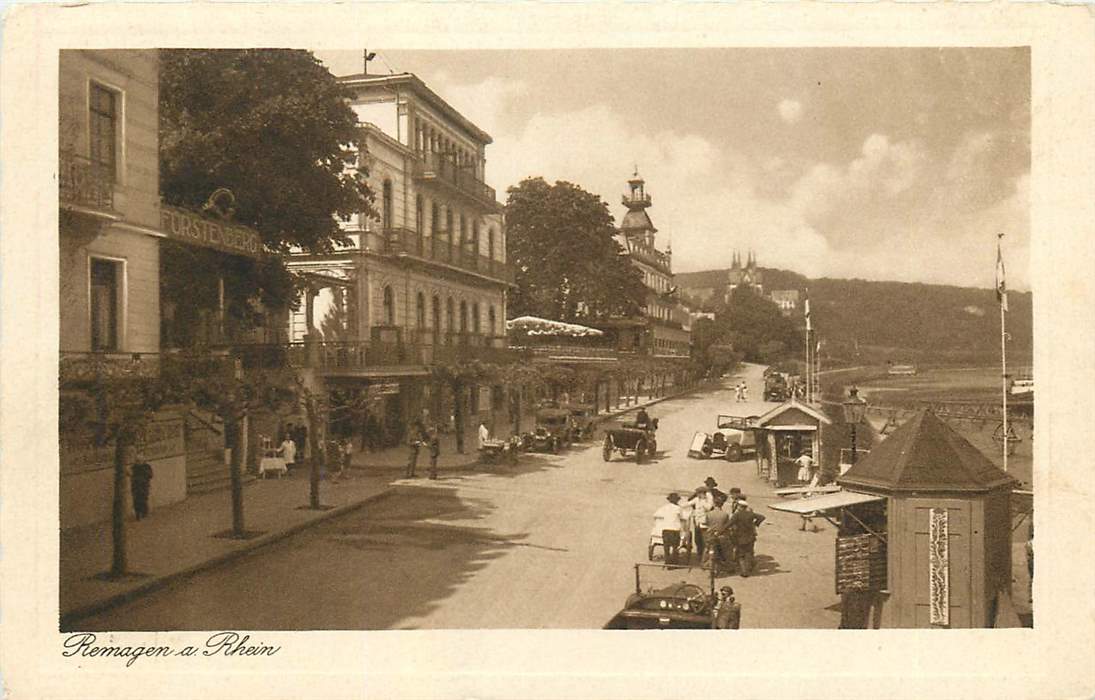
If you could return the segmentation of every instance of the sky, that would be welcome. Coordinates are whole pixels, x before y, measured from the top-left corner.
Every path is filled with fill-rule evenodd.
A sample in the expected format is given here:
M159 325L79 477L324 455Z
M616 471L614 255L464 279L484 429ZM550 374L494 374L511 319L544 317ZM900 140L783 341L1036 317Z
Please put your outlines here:
M636 166L654 203L648 211L658 231L658 246L672 245L674 271L685 272L729 267L734 251L755 251L760 266L789 269L811 277L841 277L993 287L997 234L1003 233L1008 288L1029 289L1030 60L1026 48L610 49L572 50L399 51L369 48L379 54L369 67L370 73L411 72L491 136L485 177L504 203L506 189L529 177L569 181L603 197L618 222L626 210L619 201ZM316 51L316 55L336 76L361 72L361 51Z

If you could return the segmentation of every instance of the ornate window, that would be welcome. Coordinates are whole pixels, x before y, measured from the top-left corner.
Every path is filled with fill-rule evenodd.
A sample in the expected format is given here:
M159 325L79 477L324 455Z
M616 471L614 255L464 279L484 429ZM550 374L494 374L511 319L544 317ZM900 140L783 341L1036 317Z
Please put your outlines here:
M391 326L395 326L395 306L394 293L390 285L383 288L383 320L385 325Z
M418 328L424 328L426 325L426 318L425 297L422 292L418 292L416 298L416 324Z

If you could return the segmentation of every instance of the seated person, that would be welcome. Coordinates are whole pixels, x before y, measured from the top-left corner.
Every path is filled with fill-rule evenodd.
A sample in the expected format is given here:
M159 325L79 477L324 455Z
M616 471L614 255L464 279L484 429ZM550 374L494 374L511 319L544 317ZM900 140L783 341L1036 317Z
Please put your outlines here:
M635 421L636 427L646 429L650 423L650 418L644 408L640 408L636 416Z

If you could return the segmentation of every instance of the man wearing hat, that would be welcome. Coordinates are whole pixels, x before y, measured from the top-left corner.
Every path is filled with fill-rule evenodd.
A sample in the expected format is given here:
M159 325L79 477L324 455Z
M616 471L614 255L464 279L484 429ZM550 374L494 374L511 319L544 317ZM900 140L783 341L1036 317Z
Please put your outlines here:
M704 483L713 500L726 499L728 495L717 488L717 481L711 476L707 476Z
M738 501L736 509L730 519L731 538L733 543L739 572L744 577L748 577L752 571L754 563L754 549L757 536L757 527L765 520L765 516L753 512L743 494Z
M731 505L729 510L731 514L737 510L738 502L744 498L741 489L738 487L732 487L729 492L729 497Z
M677 493L671 493L666 496L667 503L658 508L654 514L654 523L653 534L660 534L662 539L664 554L664 560L666 564L673 564L677 562L680 544L681 524L681 510L678 504L680 498Z

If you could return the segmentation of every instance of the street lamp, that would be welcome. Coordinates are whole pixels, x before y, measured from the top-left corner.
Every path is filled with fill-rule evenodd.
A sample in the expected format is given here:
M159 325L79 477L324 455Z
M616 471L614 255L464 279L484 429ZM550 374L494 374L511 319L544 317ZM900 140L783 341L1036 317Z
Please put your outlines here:
M867 402L862 398L858 396L858 388L854 386L849 389L849 396L842 404L844 420L851 426L851 446L852 450L850 464L855 465L857 456L856 433L857 426L864 418L867 406Z

